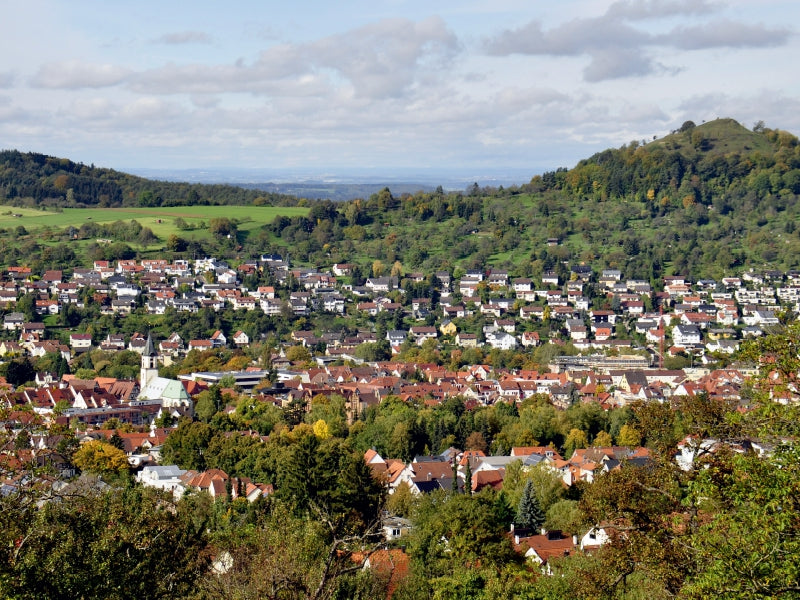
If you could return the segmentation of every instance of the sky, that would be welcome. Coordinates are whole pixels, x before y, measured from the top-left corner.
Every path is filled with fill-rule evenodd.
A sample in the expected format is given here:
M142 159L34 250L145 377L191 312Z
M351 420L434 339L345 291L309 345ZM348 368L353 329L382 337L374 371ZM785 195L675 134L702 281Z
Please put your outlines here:
M340 172L365 169L381 172L446 169L485 173L530 169L531 175L560 166L569 167L598 151L667 134L689 119L697 123L728 116L749 127L761 119L769 126L800 133L800 80L795 69L800 58L800 3L795 0L492 0L214 1L0 0L0 147L38 152L120 170L147 169L235 168Z

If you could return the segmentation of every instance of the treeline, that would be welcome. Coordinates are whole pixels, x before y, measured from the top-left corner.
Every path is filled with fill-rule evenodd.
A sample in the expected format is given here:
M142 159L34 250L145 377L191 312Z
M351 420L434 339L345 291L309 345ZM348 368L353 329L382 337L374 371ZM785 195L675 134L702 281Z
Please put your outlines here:
M298 201L295 196L255 190L248 190L238 186L214 184L196 184L150 180L110 169L97 167L36 153L24 153L14 150L0 151L0 201L19 205L35 207L112 207L135 206L151 207L162 206L235 204L294 205Z

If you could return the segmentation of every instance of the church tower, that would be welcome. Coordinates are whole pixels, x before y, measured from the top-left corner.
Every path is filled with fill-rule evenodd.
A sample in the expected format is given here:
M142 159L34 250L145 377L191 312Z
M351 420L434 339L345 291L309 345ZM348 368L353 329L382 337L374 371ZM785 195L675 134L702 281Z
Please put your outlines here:
M149 333L141 360L140 380L139 384L140 390L144 390L154 379L158 377L158 356Z

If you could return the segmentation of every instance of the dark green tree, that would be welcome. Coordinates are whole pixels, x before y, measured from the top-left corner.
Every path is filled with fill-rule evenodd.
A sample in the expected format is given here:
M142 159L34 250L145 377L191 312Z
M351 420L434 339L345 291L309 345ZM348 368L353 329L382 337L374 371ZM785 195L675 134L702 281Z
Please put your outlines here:
M545 523L545 515L542 510L531 480L528 480L525 485L518 506L515 520L515 524L521 528L533 530L539 529Z

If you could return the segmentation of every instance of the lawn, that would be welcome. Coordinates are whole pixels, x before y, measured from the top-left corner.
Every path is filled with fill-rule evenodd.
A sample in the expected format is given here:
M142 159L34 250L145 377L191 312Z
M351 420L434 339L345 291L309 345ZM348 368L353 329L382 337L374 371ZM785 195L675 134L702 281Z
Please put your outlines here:
M182 206L162 208L65 208L63 212L43 211L28 208L8 207L4 210L0 209L0 228L11 229L21 226L31 232L46 227L65 228L71 226L78 228L86 222L109 223L117 221L137 220L143 227L148 227L159 237L164 239L173 233L180 233L175 224L176 218L181 218L190 226L197 226L213 218L226 217L239 222L238 229L242 231L249 231L271 222L278 216L306 216L310 210L305 207L237 206ZM194 231L201 238L205 227Z

